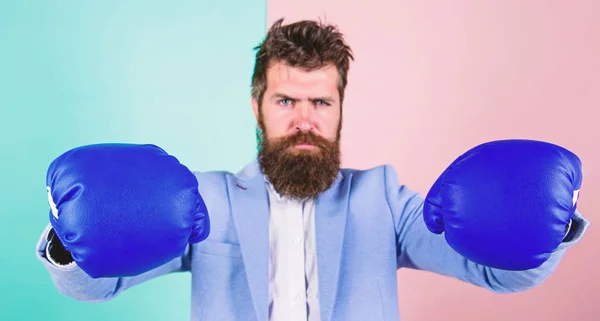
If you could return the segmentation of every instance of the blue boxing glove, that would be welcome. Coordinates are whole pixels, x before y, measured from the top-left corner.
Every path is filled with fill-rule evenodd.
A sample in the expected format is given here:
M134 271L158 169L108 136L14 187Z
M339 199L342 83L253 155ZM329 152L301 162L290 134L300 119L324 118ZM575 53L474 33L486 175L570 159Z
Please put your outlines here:
M98 144L74 148L61 155L50 164L47 173L47 186L50 205L50 221L57 237L79 267L93 278L133 276L148 271L184 254L188 244L202 241L208 236L210 229L209 217L205 204L198 191L198 182L194 174L159 147L152 145L118 144Z
M489 267L510 270L524 270L538 267L547 260L564 239L574 214L582 179L581 161L575 154L559 146L545 142L526 140L500 140L486 143L473 148L456 159L439 177L427 194L424 207L424 219L429 231L438 234L444 232L448 244L457 252L472 261Z

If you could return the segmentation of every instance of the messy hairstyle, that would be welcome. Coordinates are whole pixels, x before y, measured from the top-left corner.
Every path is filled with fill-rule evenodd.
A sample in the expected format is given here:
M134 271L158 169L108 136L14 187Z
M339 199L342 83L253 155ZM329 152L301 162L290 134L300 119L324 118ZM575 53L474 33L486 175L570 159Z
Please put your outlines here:
M345 42L342 34L335 25L325 24L319 21L304 20L284 25L283 18L276 21L269 29L265 39L253 50L257 50L254 70L252 77L252 96L261 107L263 97L267 87L267 69L272 63L281 62L293 67L298 67L308 71L322 67L329 64L336 66L339 75L338 90L340 97L340 104L342 103L346 86L350 60L354 60L351 48Z

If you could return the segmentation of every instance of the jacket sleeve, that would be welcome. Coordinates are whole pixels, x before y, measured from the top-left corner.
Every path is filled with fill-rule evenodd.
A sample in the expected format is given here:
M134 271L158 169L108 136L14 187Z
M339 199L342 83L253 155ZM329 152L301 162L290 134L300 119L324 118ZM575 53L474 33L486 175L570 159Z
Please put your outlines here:
M107 301L116 297L122 292L129 288L141 283L166 274L177 272L190 271L189 246L184 255L150 271L132 277L110 278L91 278L79 267L75 263L67 265L62 265L58 264L47 255L48 239L52 226L48 224L39 238L36 247L36 255L48 272L57 290L64 295L80 301L100 302Z
M386 166L385 170L386 190L388 201L395 225L397 250L397 268L404 267L431 272L455 278L498 293L506 293L523 291L539 285L553 273L568 248L579 242L590 224L579 212L575 213L570 231L567 236L547 261L537 268L523 271L509 271L496 269L480 265L468 260L453 250L447 243L443 234L438 235L430 232L426 227L423 217L423 209L424 199L421 195L398 183L397 175L391 166Z

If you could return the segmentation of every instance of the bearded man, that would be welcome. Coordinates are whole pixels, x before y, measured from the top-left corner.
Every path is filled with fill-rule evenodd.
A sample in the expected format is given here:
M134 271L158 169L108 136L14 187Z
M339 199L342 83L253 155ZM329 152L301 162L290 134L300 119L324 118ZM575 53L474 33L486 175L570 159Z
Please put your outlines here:
M37 253L61 293L80 300L104 301L114 298L130 287L166 274L185 271L192 274L192 320L327 321L399 320L396 272L402 268L416 269L453 277L499 293L523 291L542 283L555 269L566 250L580 239L589 224L575 208L582 178L579 158L564 148L543 142L516 140L491 142L475 148L455 160L433 185L426 198L400 183L392 166L386 165L364 170L340 168L340 138L344 97L352 51L337 28L314 21L300 21L284 26L281 19L273 25L258 48L252 82L252 107L256 118L259 140L259 156L240 172L193 172L155 145L105 144L82 146L66 152L50 164L47 176L50 222L38 242Z

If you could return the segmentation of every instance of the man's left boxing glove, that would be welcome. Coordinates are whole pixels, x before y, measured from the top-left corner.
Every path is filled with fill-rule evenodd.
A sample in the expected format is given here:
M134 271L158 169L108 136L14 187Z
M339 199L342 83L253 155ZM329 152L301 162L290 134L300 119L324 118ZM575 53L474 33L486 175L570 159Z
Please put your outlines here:
M508 270L524 270L538 267L547 260L565 238L575 212L582 179L581 161L575 154L559 146L544 142L528 140L503 140L482 144L468 151L456 159L439 177L427 194L424 207L424 220L430 231L439 234L445 231L445 237L450 246L469 260L490 267Z
M61 155L50 164L47 173L47 188L50 207L50 221L57 237L79 267L93 278L131 276L146 272L182 255L189 244L203 241L210 232L208 211L198 189L198 182L194 174L174 157L169 155L162 149L153 145L117 144L97 144L74 148Z

